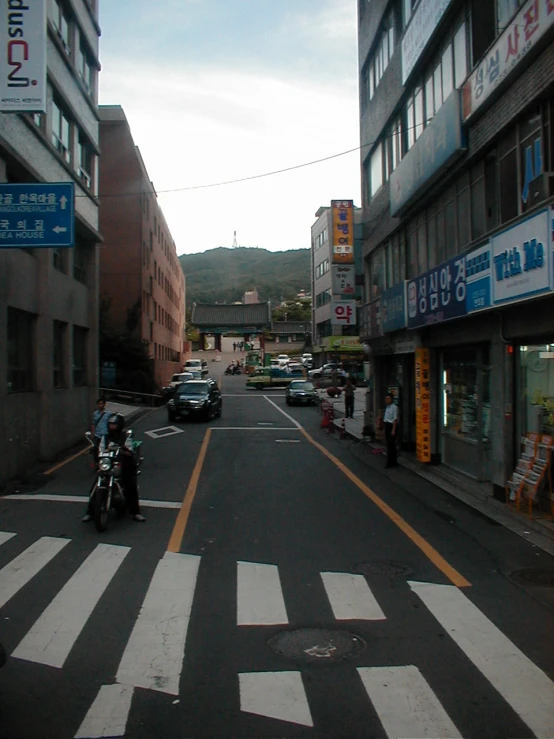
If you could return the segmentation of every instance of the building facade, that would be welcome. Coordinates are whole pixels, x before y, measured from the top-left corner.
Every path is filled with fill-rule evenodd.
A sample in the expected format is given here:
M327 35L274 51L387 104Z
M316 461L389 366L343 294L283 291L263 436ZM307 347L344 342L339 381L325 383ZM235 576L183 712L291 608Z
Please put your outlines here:
M359 0L359 51L362 193L364 220L364 270L368 299L362 310L362 339L371 347L374 419L379 416L385 391L392 389L399 399L403 442L424 462L442 463L488 484L499 498L519 454L520 437L527 432L554 433L554 278L552 264L552 207L554 200L554 4L549 0L491 0L483 3L458 0Z
M336 201L329 206L320 207L315 214L316 219L311 229L311 282L312 304L312 344L314 356L319 366L332 357L336 359L337 347L351 347L345 353L351 353L353 347L359 347L359 332L358 309L363 301L362 235L362 210L354 206L353 201ZM357 337L355 343L335 341L339 337Z
M133 140L129 125L121 106L100 106L100 144L103 156L100 171L100 225L104 240L100 253L100 297L109 307L109 320L111 328L117 332L129 331L147 343L153 363L155 382L160 386L168 382L172 374L180 369L184 361L183 344L185 321L185 278L178 258L175 244L157 201L157 196L139 151Z
M99 150L97 99L99 61L98 52L99 25L95 0L53 0L47 4L47 112L34 114L0 113L0 181L11 183L42 183L73 182L75 187L75 238L73 248L0 249L0 346L8 348L0 353L0 448L0 484L31 469L38 460L49 460L81 438L89 425L98 384L97 353L98 331L98 269L97 244L101 239L98 228L97 169Z

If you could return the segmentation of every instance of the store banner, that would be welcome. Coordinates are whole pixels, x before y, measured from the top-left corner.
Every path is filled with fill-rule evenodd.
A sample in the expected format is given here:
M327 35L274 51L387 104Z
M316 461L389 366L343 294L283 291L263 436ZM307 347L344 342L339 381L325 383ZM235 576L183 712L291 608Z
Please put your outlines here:
M534 215L524 219L492 237L492 304L496 305L531 297L550 291L553 287L552 264L552 246L550 238L550 209L545 209Z
M485 57L468 78L463 87L463 116L464 122L470 118L493 92L522 61L525 57L554 24L554 0L527 0L494 44L487 52Z
M402 283L384 292L381 299L382 319L382 329L383 333L393 332L405 328L407 324L405 305L405 282Z
M461 255L446 262L408 282L407 291L408 328L416 328L460 317L467 315L466 300L466 267L465 256Z
M492 273L491 266L492 262L491 257L491 245L488 241L486 244L479 247L466 255L466 305L468 313L479 311L490 307L492 298L491 291L491 279Z
M332 291L335 296L348 296L352 297L355 295L356 283L356 271L354 265L340 264L341 265L334 264L332 267Z
M332 220L332 233L333 263L354 264L354 219L353 214L354 208L354 204L352 200L331 200Z
M326 337L323 342L327 351L338 352L364 352L364 346L360 342L360 336L332 336L330 337Z
M421 462L431 462L431 442L430 381L430 354L428 349L420 348L415 351L415 381L416 413L416 449L417 459Z
M412 71L447 9L450 5L452 0L421 0L410 20L402 41L402 85L406 84L407 79Z
M341 325L350 326L355 325L357 320L356 307L356 301L340 301L332 301L332 308L331 323L334 325Z
M46 0L3 0L0 14L0 113L18 112L45 112L47 99L47 21Z

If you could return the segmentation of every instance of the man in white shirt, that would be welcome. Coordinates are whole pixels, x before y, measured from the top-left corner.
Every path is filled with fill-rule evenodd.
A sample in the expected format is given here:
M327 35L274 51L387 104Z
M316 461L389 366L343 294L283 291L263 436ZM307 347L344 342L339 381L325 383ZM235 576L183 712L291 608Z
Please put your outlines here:
M393 395L389 393L385 397L386 407L384 415L384 426L387 450L387 462L385 466L388 468L397 466L397 455L396 440L398 420L398 407L395 405Z

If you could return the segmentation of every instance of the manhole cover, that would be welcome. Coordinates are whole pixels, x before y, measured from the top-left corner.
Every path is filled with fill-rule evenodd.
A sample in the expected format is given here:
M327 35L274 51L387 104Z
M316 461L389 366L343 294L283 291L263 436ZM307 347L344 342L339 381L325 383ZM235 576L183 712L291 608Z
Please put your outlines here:
M546 587L554 587L554 570L538 569L534 569L533 568L516 571L511 574L511 578L517 582L524 584Z
M367 576L374 575L391 578L397 578L410 575L412 574L412 569L406 565L399 562L388 560L380 560L372 562L356 564L353 568L353 572Z
M294 660L299 660L315 664L328 664L356 656L365 650L366 645L362 638L347 631L304 628L296 630L282 632L271 638L268 642L269 647L278 654Z

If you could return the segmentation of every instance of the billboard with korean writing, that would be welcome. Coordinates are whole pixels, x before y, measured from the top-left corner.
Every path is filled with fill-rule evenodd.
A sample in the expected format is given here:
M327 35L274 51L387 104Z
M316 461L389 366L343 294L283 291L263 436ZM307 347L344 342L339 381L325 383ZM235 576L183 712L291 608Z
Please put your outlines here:
M332 291L334 295L341 296L354 296L356 287L356 273L354 265L340 264L332 265Z
M416 449L417 459L421 462L431 462L431 435L430 431L431 425L430 392L430 354L428 349L420 348L415 350L415 388L416 410Z
M333 263L354 264L354 216L353 218L354 205L352 200L331 200L332 218L332 237L333 259Z
M384 292L381 297L382 315L382 329L384 333L396 331L406 327L405 294L405 282L402 283Z
M331 323L335 325L353 326L357 323L356 306L356 301L332 301L332 310Z
M466 296L466 265L465 256L461 255L446 262L408 282L407 289L407 300L408 328L416 328L467 315Z
M484 58L469 77L463 87L463 117L464 121L471 117L487 99L554 24L554 0L527 0L493 46L489 49Z

